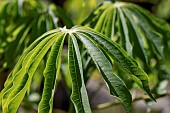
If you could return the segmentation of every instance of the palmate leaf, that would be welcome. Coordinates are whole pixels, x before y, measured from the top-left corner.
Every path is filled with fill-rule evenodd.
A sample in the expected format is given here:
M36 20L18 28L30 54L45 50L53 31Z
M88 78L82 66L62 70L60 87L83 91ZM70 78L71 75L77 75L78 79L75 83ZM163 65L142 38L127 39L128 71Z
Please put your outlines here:
M83 68L82 58L81 57L79 48L82 46L77 42L81 41L84 45L93 61L106 82L110 90L110 94L118 98L124 106L127 113L131 113L131 101L132 103L131 95L122 79L113 73L112 63L110 60L110 58L119 64L128 75L153 99L154 99L150 92L148 84L148 78L146 73L139 68L135 60L128 55L120 46L107 37L87 27L80 27L74 27L70 29L62 28L53 30L46 33L39 38L32 44L27 48L23 54L15 67L9 76L5 84L5 88L1 91L0 98L4 113L16 113L19 106L25 94L28 90L30 86L32 78L37 68L44 56L48 51L49 53L48 58L44 72L45 80L43 93L42 98L39 105L39 113L51 113L52 111L53 98L55 90L56 82L57 74L58 76L61 61L60 57L62 49L63 44L65 39L69 39L68 44L68 57L69 69L72 80L72 93L71 98L74 104L77 113L91 113L91 111L84 81Z
M165 48L166 50L168 43L167 39L168 41L170 38L170 32L169 34L170 29L169 24L164 21L154 16L146 10L136 5L131 3L121 2L117 2L113 3L109 2L104 2L101 6L94 10L92 14L81 24L86 25L87 25L102 33L106 35L110 38L117 41L131 56L135 58L136 57L140 58L145 64L149 63L150 59L150 58L154 57L155 58L156 57L157 59L164 58ZM117 34L115 33L120 34L120 38L116 39L115 39L114 35Z

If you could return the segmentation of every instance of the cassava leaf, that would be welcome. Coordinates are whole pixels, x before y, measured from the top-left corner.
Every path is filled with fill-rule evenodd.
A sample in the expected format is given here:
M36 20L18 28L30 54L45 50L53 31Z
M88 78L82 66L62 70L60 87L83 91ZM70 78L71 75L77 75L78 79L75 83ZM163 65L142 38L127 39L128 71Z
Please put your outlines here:
M123 9L124 15L125 13L126 18L128 18L130 25L128 25L129 28L132 34L131 37L135 37L137 38L132 38L134 41L135 44L136 41L139 46L135 45L134 45L134 49L135 51L137 47L139 49L137 51L139 52L140 50L141 55L141 57L140 55L141 59L145 59L143 60L147 62L145 63L148 63L148 57L146 51L146 45L148 44L145 44L145 40L144 39L145 37L140 31L139 23L134 20L137 18L133 18L133 15L129 16L131 15L127 14L126 10ZM136 23L137 24L134 23L135 21Z
M38 112L41 113L50 113L52 112L53 104L53 100L55 89L56 83L56 79L58 72L59 74L60 66L60 58L62 47L64 42L65 36L62 35L56 39L56 41L53 46L47 61L45 70L44 71L45 80L44 85L43 93L41 101L39 105L39 109Z
M121 8L117 9L119 13L120 17L119 18L119 30L122 38L125 38L125 48L128 53L132 56L132 48L133 50L132 45L130 41L129 34L128 26L127 26L125 17L121 9L119 9Z
M91 38L84 33L77 33L78 36L82 42L83 42L89 53L96 65L98 69L102 75L109 87L110 91L110 93L114 96L116 96L123 104L125 108L128 113L131 113L131 104L132 100L131 95L123 81L117 76L113 74L112 66L108 59L106 57L100 49L100 48L97 47L97 44L90 40Z
M74 35L70 34L69 45L69 68L72 80L73 87L72 92L71 98L73 102L77 113L91 113L91 109L90 108L87 94L84 82L83 75L82 61L81 60L79 49L76 39Z
M32 77L38 66L43 57L54 42L55 41L55 37L53 36L58 35L54 33L54 34L48 37L42 41L31 51L27 54L23 60L23 61L19 62L22 63L17 65L19 65L17 70L16 72L14 68L14 70L10 77L9 75L10 80L8 81L8 85L6 84L8 89L5 91L2 97L3 99L2 103L5 105L3 107L4 113L12 112L15 113L21 102L24 96L30 85L32 78ZM21 84L17 84L21 81L23 82Z
M150 91L148 84L148 75L141 69L140 69L135 60L128 55L118 44L108 39L107 38L106 36L101 34L97 32L95 32L91 29L88 28L88 30L83 28L79 28L79 32L85 32L91 36L88 37L92 39L97 42L96 43L100 45L101 49L105 50L113 60L116 60L120 65L128 74L141 88L145 90L148 95L154 100L155 100Z
M130 13L127 14L131 15L132 13L137 16L135 17L138 19L138 23L144 22L143 23L139 25L141 26L143 31L146 35L147 38L149 42L151 42L154 47L156 51L160 56L164 56L163 51L164 46L163 41L163 34L161 34L155 30L151 27L150 26L147 22L145 18L140 13L133 9L130 8L126 11Z
M86 19L83 24L87 25L102 33L106 35L110 38L117 41L129 54L135 58L137 57L139 58L146 64L152 59L150 58L156 57L156 60L161 60L159 59L164 58L164 54L168 44L170 37L169 33L170 27L166 22L154 16L150 13L141 7L131 3L123 2L117 2L113 3L109 2L104 2L103 4L92 12L93 16L91 19ZM117 39L114 39L116 34L120 35L121 37ZM139 48L139 52L135 52L136 48ZM133 34L129 32L134 32L134 35L130 35ZM145 65L147 66L144 68L148 68L149 65ZM93 12L98 12L96 13ZM133 26L131 27L128 26Z

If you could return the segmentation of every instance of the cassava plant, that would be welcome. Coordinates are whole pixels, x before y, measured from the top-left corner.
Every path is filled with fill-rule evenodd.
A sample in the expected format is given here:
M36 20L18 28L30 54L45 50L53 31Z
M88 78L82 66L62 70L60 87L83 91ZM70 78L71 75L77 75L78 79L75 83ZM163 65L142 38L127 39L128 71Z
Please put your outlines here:
M130 57L119 45L112 41L104 35L101 34L89 28L83 27L75 27L69 30L65 28L61 29L61 28L47 32L31 44L23 54L14 69L9 76L5 84L5 88L2 90L1 94L4 113L12 112L16 112L25 94L28 90L31 82L32 77L41 60L51 47L51 49L47 61L45 70L44 71L45 82L44 83L44 89L41 101L39 105L39 112L50 112L52 109L52 103L55 87L55 81L60 69L60 64L61 60L60 56L64 42L66 38L69 40L68 45L69 45L68 50L69 52L68 59L70 74L72 78L73 87L72 91L72 96L71 96L77 112L91 112L89 105L86 91L83 78L83 74L81 57L79 50L79 45L77 40L80 40L84 45L96 65L96 66L102 75L109 87L111 94L119 98L124 105L127 112L131 112L131 95L122 80L118 76L113 73L112 68L112 64L111 60L117 61L120 65L136 83L138 83L141 88L145 90L152 99L154 99L151 94L148 85L148 78L146 73L139 68L135 60ZM19 84L18 83L19 81L23 81Z
M151 99L155 101L155 99L152 95L148 83L148 75L140 68L139 63L135 58L138 57L147 65L152 57L155 57L158 61L165 57L169 51L168 43L170 35L169 36L170 29L167 23L153 16L147 11L136 5L128 3L113 1L116 3L109 2L105 2L99 5L92 13L82 24L87 26L73 26L72 22L66 16L62 18L63 11L59 8L54 8L64 22L66 27L58 27L52 30L47 29L44 32L39 38L33 36L37 26L33 24L33 26L26 26L20 29L27 33L17 35L19 39L15 39L16 43L17 44L25 41L26 36L35 38L35 41L25 49L14 68L9 75L0 94L0 101L2 105L3 113L16 113L25 95L29 91L32 79L42 60L46 57L45 68L43 72L44 78L44 86L41 101L39 102L38 111L40 113L51 113L53 109L53 99L57 84L56 81L60 74L60 70L62 62L62 52L64 44L68 44L68 58L69 76L71 76L72 90L71 99L74 105L76 113L90 113L92 112L90 107L85 84L85 76L87 76L84 69L86 67L83 54L85 52L88 57L93 62L103 78L109 89L111 95L115 96L124 106L127 113L131 113L132 112L131 108L132 100L131 94L123 79L113 71L114 64L117 64L126 74L129 77L140 86L140 87ZM54 15L51 15L51 22L55 27L54 21ZM115 34L120 34L120 38L115 39ZM44 18L46 22L48 18ZM22 25L22 21L18 26ZM37 23L40 19L38 17ZM54 28L54 27L50 27L50 29Z

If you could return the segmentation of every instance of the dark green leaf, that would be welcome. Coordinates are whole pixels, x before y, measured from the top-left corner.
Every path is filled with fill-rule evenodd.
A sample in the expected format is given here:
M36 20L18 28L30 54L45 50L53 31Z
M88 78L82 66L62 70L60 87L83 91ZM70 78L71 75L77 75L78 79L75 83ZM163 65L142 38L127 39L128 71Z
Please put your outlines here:
M64 42L65 36L61 35L60 37L57 37L56 41L53 46L52 48L46 64L46 67L44 71L45 80L44 84L44 88L41 101L40 100L39 108L38 112L41 113L52 113L53 105L52 107L53 103L53 99L55 91L56 81L57 76L60 70L60 58L62 47Z
M131 113L131 104L132 98L131 100L131 95L128 90L126 86L122 80L117 76L113 74L112 66L111 64L102 51L96 46L98 45L94 43L90 40L91 38L83 33L77 33L77 34L80 39L84 44L92 58L96 65L98 69L104 78L109 87L110 91L110 92L112 95L117 97L123 104L125 108L128 113Z
M73 102L77 113L91 113L91 109L90 108L87 94L84 82L83 76L83 72L82 63L79 50L78 45L76 39L74 35L70 34L69 45L69 66L70 74L72 78L73 87L72 92L71 98Z

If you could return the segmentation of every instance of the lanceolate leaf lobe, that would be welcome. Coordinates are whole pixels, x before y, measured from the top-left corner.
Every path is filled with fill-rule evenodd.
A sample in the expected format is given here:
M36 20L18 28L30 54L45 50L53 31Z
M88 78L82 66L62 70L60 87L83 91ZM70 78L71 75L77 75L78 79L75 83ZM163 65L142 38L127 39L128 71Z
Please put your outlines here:
M74 35L70 34L69 45L69 68L72 80L73 86L71 98L75 106L76 112L79 113L91 113L91 111L89 103L87 94L84 82L83 75L82 61L81 60L79 49L76 39Z
M39 112L42 113L48 113L52 112L53 104L52 106L53 102L54 92L55 92L56 80L57 74L59 73L60 67L60 57L62 48L64 41L64 40L66 36L61 35L60 38L59 36L55 43L52 47L50 54L47 61L45 70L44 71L45 80L44 85L44 89L41 101L39 105Z

